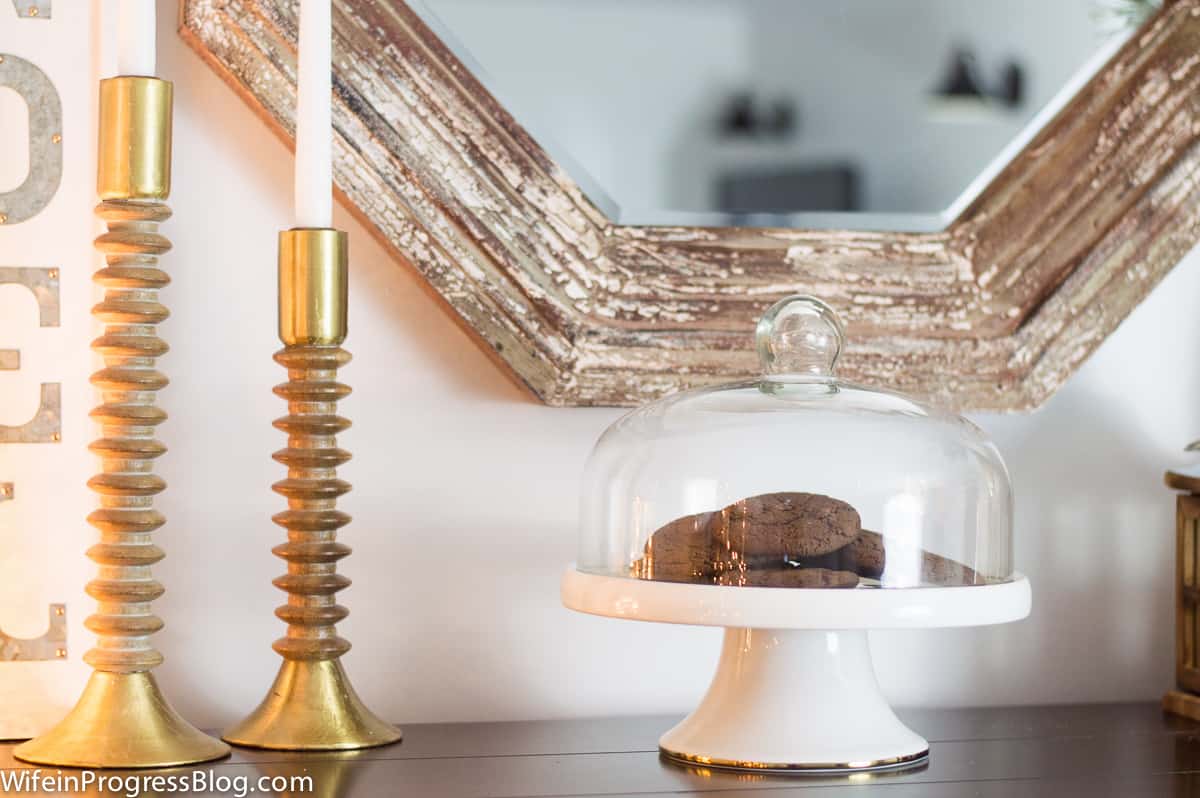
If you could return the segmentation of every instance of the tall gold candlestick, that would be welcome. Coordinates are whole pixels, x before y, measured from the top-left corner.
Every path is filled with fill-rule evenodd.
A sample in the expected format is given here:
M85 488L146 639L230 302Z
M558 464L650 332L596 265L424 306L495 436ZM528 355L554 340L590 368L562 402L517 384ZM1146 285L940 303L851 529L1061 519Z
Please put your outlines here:
M95 243L107 262L93 277L105 290L104 299L91 312L107 326L91 346L105 361L90 381L102 392L102 403L90 415L102 427L102 436L88 447L102 459L102 470L88 484L100 496L100 506L87 520L100 532L100 542L88 549L88 556L99 568L98 576L87 584L87 592L99 605L85 623L97 636L97 644L83 658L94 670L75 708L55 728L15 749L15 757L38 764L96 768L170 766L216 759L229 753L228 746L194 729L169 706L150 671L164 660L149 639L163 624L149 606L164 590L151 574L151 566L164 556L150 537L166 520L153 508L153 497L166 487L162 479L152 473L153 460L166 451L153 430L167 417L155 404L155 392L167 385L167 378L155 369L156 358L168 350L154 328L169 315L157 292L170 281L157 259L172 246L157 228L171 213L163 201L169 195L170 174L172 84L153 77L119 77L101 82L98 190L102 201L95 211L108 227Z
M288 402L288 413L274 424L288 435L288 445L273 456L288 468L288 475L272 488L288 500L288 508L272 519L288 531L288 540L272 551L288 563L287 574L273 581L289 598L275 613L288 624L286 636L273 643L283 662L267 697L250 716L224 733L224 740L238 745L285 750L326 750L366 748L399 741L400 731L376 717L356 696L339 658L350 649L350 643L337 635L335 624L350 612L336 603L335 594L351 582L336 572L336 562L350 554L350 548L337 541L337 531L351 521L348 515L336 509L337 498L349 491L351 485L337 478L336 468L350 459L349 453L337 447L335 435L351 425L337 413L336 402L350 393L349 387L337 381L337 370L351 359L342 347L346 334L348 268L346 233L331 229L305 228L281 232L279 246L279 335L285 346L274 357L288 372L288 381L276 387L274 392Z

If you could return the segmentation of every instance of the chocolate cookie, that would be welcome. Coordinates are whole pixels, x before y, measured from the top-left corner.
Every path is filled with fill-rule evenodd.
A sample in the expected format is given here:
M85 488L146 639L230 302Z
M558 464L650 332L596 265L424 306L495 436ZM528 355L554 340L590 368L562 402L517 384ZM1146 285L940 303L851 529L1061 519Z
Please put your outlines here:
M860 533L860 519L856 510L845 502L820 494L780 492L760 495L737 501L713 516L710 522L712 539L716 545L747 558L772 557L795 559L829 554L851 543Z
M747 569L743 571L728 571L717 577L717 585L794 588L855 588L860 580L855 573L820 568L786 567L778 569Z
M925 550L893 542L890 546L892 567L884 587L915 587L922 584L941 586L972 585L985 583L983 579L971 568L959 562ZM859 538L850 546L836 554L841 555L845 552L855 558L854 565L846 567L863 577L882 578L886 562L882 535L864 529ZM919 578L915 574L918 561L920 570Z
M877 579L881 578L886 565L886 556L883 538L879 533L863 529L851 544L838 552L847 562L847 570L851 570L860 576Z
M645 545L643 557L632 564L632 574L638 578L674 582L712 582L716 570L709 531L712 513L702 513L677 519L656 530Z
M795 559L791 564L807 568L820 568L852 572L861 577L876 579L880 578L883 572L885 563L885 554L882 536L869 530L862 530L853 541L834 552L817 557L808 557ZM761 567L773 567L773 563L763 558L752 559L752 564Z
M970 567L954 560L929 552L923 552L922 565L922 581L929 584L940 586L954 586L984 584L986 580Z

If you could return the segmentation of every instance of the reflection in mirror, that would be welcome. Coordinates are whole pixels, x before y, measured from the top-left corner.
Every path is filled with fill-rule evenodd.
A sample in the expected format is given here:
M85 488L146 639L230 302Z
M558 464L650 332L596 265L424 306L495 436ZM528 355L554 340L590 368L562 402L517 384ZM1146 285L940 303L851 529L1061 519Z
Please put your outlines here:
M699 0L423 0L411 3L512 114L614 220L627 224L747 225L932 230L944 228L1122 42L1150 4L1145 0Z

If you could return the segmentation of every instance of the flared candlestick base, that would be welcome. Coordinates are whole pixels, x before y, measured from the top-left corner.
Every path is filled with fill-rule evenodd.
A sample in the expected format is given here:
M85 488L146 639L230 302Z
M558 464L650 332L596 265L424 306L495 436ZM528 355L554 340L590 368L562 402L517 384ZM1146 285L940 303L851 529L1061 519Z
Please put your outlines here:
M378 718L363 704L352 687L339 659L325 660L284 660L266 699L246 718L222 734L224 740L234 745L281 750L349 750L380 746L401 741L401 731Z
M692 765L753 770L852 771L913 766L928 757L929 743L900 723L878 689L865 631L819 631L731 628L726 631L717 673L698 709L660 739L660 750L668 757Z
M23 761L41 765L84 768L144 768L177 766L219 759L231 753L228 746L192 727L169 706L150 672L118 673L94 671L74 709L57 725L44 734L17 747L13 756Z

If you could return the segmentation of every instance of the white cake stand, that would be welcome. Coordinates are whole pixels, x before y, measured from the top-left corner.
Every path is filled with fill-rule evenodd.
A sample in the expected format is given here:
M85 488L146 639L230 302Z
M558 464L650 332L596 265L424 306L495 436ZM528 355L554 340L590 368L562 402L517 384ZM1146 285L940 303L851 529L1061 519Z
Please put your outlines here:
M994 585L897 589L800 589L720 586L661 582L584 573L570 567L562 578L561 593L564 605L573 610L603 616L635 620L726 627L722 651L713 681L697 709L659 739L661 753L678 761L710 767L814 772L866 770L909 766L928 757L928 742L899 721L879 690L870 655L866 630L975 626L1011 622L1030 614L1031 592L1027 578L1016 573L1011 581Z

